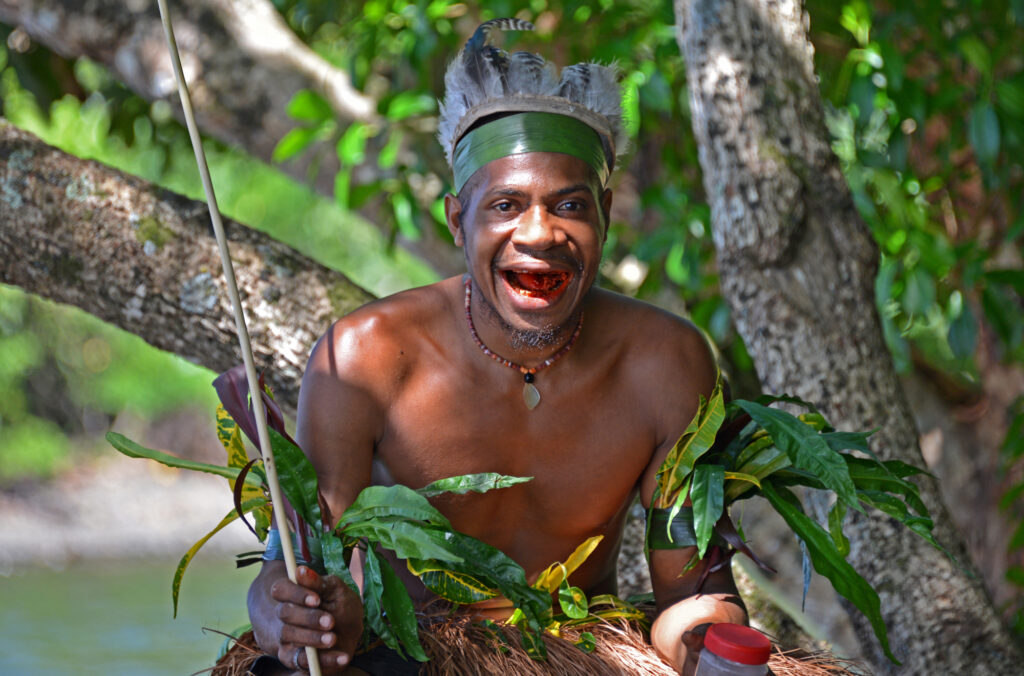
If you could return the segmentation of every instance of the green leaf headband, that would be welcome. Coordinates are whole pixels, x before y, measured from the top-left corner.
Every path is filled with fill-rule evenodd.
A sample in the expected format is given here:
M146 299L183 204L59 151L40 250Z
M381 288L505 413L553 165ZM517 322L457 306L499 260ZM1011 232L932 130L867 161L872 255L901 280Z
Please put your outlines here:
M471 176L489 162L508 156L533 152L553 152L567 154L583 160L596 172L602 186L606 185L611 172L611 167L600 135L591 127L580 120L555 113L543 112L520 112L497 118L469 131L457 142L452 159L456 194L460 192Z

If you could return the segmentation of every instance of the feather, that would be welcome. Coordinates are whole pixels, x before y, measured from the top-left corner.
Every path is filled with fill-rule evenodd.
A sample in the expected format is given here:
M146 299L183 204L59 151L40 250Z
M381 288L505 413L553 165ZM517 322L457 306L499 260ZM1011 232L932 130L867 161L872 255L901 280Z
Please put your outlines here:
M506 75L508 64L507 52L494 46L492 42L492 37L495 30L533 31L535 27L531 22L513 18L499 18L481 24L467 42L458 60L465 70L465 75L471 83L475 84L484 95L507 92L507 82ZM495 84L500 85L500 92L494 92Z
M508 53L492 43L495 30L527 31L535 29L531 22L513 18L499 18L481 24L450 65L445 76L446 97L440 105L438 137L450 164L460 123L476 108L486 103L516 95L557 97L603 116L608 122L617 154L623 154L628 136L623 128L621 110L620 72L616 65L606 66L594 63L570 65L559 74L555 66L539 55L527 52Z
M539 55L527 52L515 52L509 56L509 63L507 75L509 93L553 94L558 84L556 78L554 66Z

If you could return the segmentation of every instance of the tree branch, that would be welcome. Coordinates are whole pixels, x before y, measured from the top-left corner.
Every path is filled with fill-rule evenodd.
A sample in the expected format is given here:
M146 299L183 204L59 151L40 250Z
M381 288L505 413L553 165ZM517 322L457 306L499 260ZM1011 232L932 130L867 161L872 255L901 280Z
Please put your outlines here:
M341 121L375 122L377 101L353 88L348 74L317 55L292 32L268 0L176 0L171 9L183 67L192 95L197 121L204 134L240 148L270 165L276 143L298 123L285 114L288 102L302 88L317 91L329 101ZM144 0L0 0L0 22L20 27L34 39L65 58L86 57L109 68L115 77L144 99L169 101L178 118L182 119L169 58L155 3ZM333 197L339 162L332 148L330 152L308 152L276 166L301 182L311 182L319 193ZM461 255L428 227L419 241L401 241L405 248L429 262L442 275L456 274L462 267ZM365 213L366 218L390 235L377 213ZM361 166L376 168L371 161Z
M151 344L219 372L241 362L207 206L94 162L74 158L0 119L0 251L0 281L58 302L73 305L139 336ZM293 412L297 401L298 382L312 346L333 320L372 299L372 295L341 275L236 222L225 222L258 367L267 370L271 385L284 405Z

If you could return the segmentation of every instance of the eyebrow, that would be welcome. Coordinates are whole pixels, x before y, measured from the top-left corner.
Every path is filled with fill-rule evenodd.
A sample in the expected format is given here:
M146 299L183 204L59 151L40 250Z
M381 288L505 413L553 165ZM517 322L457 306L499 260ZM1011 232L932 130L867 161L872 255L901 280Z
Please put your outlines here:
M553 194L556 196L562 196L579 192L585 192L593 197L593 192L590 186L586 184L581 183L556 190ZM496 188L488 191L487 195L494 196L498 195L516 197L526 197L526 192L515 188L508 187L506 188Z

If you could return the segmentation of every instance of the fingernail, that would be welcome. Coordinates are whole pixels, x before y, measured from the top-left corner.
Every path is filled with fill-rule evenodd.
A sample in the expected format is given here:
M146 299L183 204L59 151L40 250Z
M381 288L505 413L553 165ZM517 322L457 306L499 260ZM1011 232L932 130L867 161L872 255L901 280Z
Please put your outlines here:
M331 624L331 617L328 615L324 615L320 618L319 622L322 627L326 629L330 628Z
M310 594L305 597L305 604L308 606L314 607L318 605L316 595Z
M322 643L326 646L330 645L333 639L332 633L324 633L322 637Z
M337 657L336 662L338 666L342 666L346 665L349 661L349 656L342 654Z

